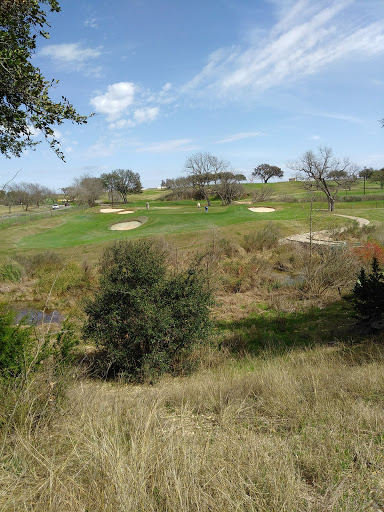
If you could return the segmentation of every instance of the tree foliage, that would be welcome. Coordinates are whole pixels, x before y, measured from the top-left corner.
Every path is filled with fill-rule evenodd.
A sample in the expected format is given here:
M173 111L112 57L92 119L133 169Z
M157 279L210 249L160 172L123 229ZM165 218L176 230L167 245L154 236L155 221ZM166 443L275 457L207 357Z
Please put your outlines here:
M316 154L312 151L305 152L301 158L295 162L291 163L289 167L298 173L304 187L308 190L319 190L324 193L327 199L329 211L334 211L335 205L335 198L340 188L346 188L348 182L356 181L356 175L358 170L357 166L351 163L347 158L341 159L334 157L332 149L328 147L321 146Z
M273 177L282 178L283 176L283 172L280 168L276 166L272 166L268 164L261 164L253 170L252 175L253 177L260 178L264 182L262 183L266 183Z
M65 158L61 151L59 141L54 138L54 126L62 124L65 119L80 124L87 122L87 116L79 115L71 103L63 96L61 102L55 102L49 97L51 89L57 85L58 81L45 79L39 68L31 64L31 58L36 49L38 37L49 38L47 18L47 10L54 12L59 12L60 8L57 0L1 0L0 5L0 114L0 152L7 157L20 156L24 148L32 148L38 143L31 139L34 132L40 131L48 141L51 147L61 159Z
M191 267L187 271L168 275L164 254L152 241L142 240L134 242L120 241L109 247L103 255L100 289L95 298L87 304L85 311L88 317L84 330L85 338L92 339L105 350L105 360L112 372L122 372L138 378L148 367L154 372L172 371L174 363L181 353L187 352L195 342L206 338L210 329L208 309L211 299L210 291L206 287L203 277L197 268Z
M142 186L139 174L135 173L131 170L127 169L117 169L109 173L105 173L100 176L110 194L113 196L113 192L116 191L120 194L125 204L127 203L127 196L130 194L137 194L142 192Z
M384 168L378 170L374 170L370 177L370 178L372 181L380 184L380 188L383 189L384 187Z
M375 256L372 260L370 272L367 274L366 270L362 268L359 275L358 280L353 289L353 295L351 300L357 316L361 321L370 323L382 320L384 315L384 275Z

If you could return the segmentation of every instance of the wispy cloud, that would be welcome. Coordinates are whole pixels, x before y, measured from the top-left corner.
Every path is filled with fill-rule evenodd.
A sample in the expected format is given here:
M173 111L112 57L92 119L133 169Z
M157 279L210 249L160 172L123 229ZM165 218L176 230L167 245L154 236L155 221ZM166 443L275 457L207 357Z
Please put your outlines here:
M62 43L64 44L49 45L44 47L38 54L41 56L50 58L60 65L76 71L82 71L88 75L99 75L101 71L101 67L88 64L91 61L99 57L102 53L102 47L92 48L82 47L80 43Z
M66 63L81 62L101 56L101 47L95 48L85 48L81 47L80 43L64 43L62 44L50 45L45 47L40 51L40 55L49 57L55 60Z
M363 124L364 120L360 118L353 116L346 115L341 113L333 112L309 112L308 114L312 116L321 117L338 120L343 121L354 124Z
M216 142L218 144L230 143L232 142L250 138L257 137L263 135L261 132L242 132L231 135L224 139L222 139Z
M222 97L235 97L246 92L261 92L274 87L293 82L307 75L318 73L335 62L353 57L358 58L372 58L384 54L384 20L376 21L367 20L356 12L356 0L299 0L294 3L284 2L281 17L268 33L254 41L248 47L236 46L218 49L210 55L206 66L189 82L183 87L183 92L201 94L214 92Z
M143 152L158 153L162 153L180 151L182 152L187 151L193 151L199 148L194 144L192 139L174 139L142 146L137 148L137 150Z
M89 27L94 29L98 28L98 25L97 20L94 16L93 18L88 18L88 19L84 21L84 26Z

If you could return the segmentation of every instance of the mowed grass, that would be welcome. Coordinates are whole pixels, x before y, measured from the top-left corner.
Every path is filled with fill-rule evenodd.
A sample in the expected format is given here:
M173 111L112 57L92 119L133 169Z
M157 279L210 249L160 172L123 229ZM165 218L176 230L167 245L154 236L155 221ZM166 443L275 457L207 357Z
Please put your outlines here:
M47 230L23 236L17 242L17 247L21 249L44 249L66 247L71 247L79 245L96 244L123 238L131 238L189 233L246 224L249 230L257 229L257 225L270 221L280 222L283 233L289 234L309 230L309 204L271 204L277 211L270 213L255 213L248 210L248 205L236 205L225 207L217 205L210 207L207 214L203 207L199 209L194 206L167 205L167 207L153 207L148 210L141 208L135 208L134 214L120 215L116 213L100 213L98 208L84 212L71 214L62 219L60 224ZM316 229L322 229L344 225L349 221L332 216L322 211L316 213ZM112 231L108 228L113 224L137 219L146 221L140 227L129 231Z

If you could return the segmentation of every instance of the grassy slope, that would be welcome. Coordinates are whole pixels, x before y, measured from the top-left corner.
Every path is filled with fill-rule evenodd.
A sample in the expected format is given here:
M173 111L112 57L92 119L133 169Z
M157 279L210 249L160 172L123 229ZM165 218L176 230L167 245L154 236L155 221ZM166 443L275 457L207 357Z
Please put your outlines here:
M267 288L253 292L257 297L239 293L230 296L260 301L258 310L245 317L216 323L221 333L232 332L253 355L234 358L224 350L218 351L205 347L194 356L206 366L190 377L174 379L163 378L153 386L132 386L88 380L72 383L68 401L62 403L49 370L23 394L18 390L15 404L8 395L0 410L0 417L9 435L1 438L0 459L0 486L7 491L0 494L0 509L56 512L175 511L230 512L234 510L269 512L376 512L384 507L383 459L384 455L384 353L381 345L367 342L354 346L341 345L308 347L317 343L337 342L340 324L346 322L346 314L338 306L285 315L261 304L272 294ZM248 233L274 219L287 234L308 230L308 204L271 204L279 209L274 214L253 214L243 205L228 208L212 207L208 214L196 210L195 202L166 203L153 200L160 194L133 197L136 213L124 216L89 211L12 227L2 231L2 255L27 254L52 249L67 259L81 260L96 257L106 242L115 238L161 235L183 246L199 246L214 228L229 239ZM368 202L337 204L337 213L364 217L379 223L384 222L384 210ZM111 223L139 216L150 219L141 228L123 234L107 231ZM314 229L329 227L330 222L342 225L349 221L320 212L314 212ZM70 271L65 269L61 277L73 287L66 292L74 301L73 308L79 308ZM173 210L143 210L146 198L154 201L150 206L183 206ZM48 275L47 294L55 276ZM44 405L35 411L39 399Z

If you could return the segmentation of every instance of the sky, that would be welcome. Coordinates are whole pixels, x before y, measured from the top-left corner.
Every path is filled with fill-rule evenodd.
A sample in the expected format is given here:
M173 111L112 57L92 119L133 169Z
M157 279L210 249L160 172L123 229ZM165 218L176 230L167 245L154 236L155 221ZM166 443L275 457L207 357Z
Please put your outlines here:
M51 96L58 100L64 95L81 114L96 114L84 125L65 123L55 128L56 137L60 140L67 162L62 162L44 141L34 151L28 150L19 158L7 159L1 155L0 178L3 182L19 170L16 181L35 182L58 190L85 173L94 176L120 168L139 172L144 187L158 187L163 179L183 175L186 158L195 152L208 152L229 162L232 170L248 175L262 162L282 167L285 180L294 175L287 166L306 151L329 145L338 157L349 157L356 165L378 168L384 167L384 129L379 121L384 115L384 0L166 0L61 0L61 13L49 13L50 39L40 39L33 60L47 78L59 81Z

